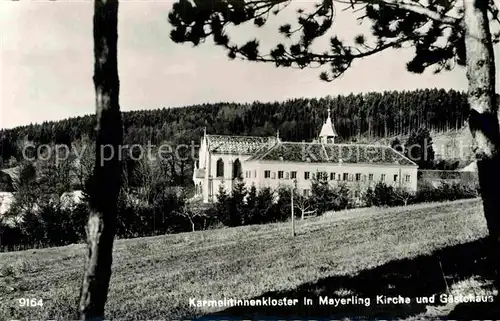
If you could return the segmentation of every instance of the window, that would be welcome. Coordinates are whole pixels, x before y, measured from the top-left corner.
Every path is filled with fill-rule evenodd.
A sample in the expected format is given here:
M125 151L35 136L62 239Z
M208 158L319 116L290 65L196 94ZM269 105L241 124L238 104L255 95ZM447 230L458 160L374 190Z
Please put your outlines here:
M331 173L330 174L330 180L335 180L335 173L333 172Z
M284 177L284 172L282 171L278 171L278 179L283 179Z
M408 182L406 183L410 182L410 180L411 176L408 174L406 175L405 176L405 182Z
M381 181L385 181L386 175L387 174L381 174Z
M223 177L224 175L224 163L222 159L218 159L216 165L216 177Z
M354 177L354 175L353 174L349 174L349 181L353 181Z
M327 180L328 177L326 172L318 172L317 175L318 180Z
M347 181L348 179L349 174L347 173L343 173L343 181Z
M341 179L341 174L338 174L338 176L337 180L340 181Z
M291 179L296 179L297 177L297 172L295 171L291 171L293 172L290 172Z
M232 178L235 179L241 179L242 177L242 168L241 163L238 158L233 163L233 169Z
M356 173L355 179L357 180L355 181L360 181L361 179L361 173Z
M394 182L397 182L398 178L398 176L396 173L394 176Z
M304 179L307 180L310 178L310 172L304 172Z
M276 172L272 172L272 179L276 179Z
M308 196L309 194L309 189L304 189L303 192L303 196Z
M264 178L270 178L271 174L270 176L270 172L271 171L268 170L264 171Z
M370 180L368 181L373 181L373 174L369 174L368 179Z
M257 176L257 170L254 170L254 178L258 177Z
M289 177L289 172L286 172L285 175L285 179L287 179L288 181Z

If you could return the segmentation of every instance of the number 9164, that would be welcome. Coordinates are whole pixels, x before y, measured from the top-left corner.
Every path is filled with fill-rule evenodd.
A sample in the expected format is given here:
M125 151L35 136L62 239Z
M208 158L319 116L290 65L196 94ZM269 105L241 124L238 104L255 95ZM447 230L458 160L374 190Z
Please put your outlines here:
M42 299L30 298L21 298L18 300L20 308L21 307L43 307L43 301Z

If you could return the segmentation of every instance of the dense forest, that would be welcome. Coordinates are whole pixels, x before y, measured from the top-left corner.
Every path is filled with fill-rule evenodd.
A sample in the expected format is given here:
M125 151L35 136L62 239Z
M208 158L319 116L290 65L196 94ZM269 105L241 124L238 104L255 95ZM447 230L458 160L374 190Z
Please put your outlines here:
M308 141L316 137L326 116L327 107L331 107L334 124L341 140L350 141L362 136L372 138L378 138L409 134L422 126L434 131L442 131L461 128L467 118L468 106L465 93L453 90L435 89L420 89L412 91L354 94L316 99L292 99L281 102L222 103L195 105L183 108L168 108L123 112L125 144L149 144L157 145L161 143L182 144L198 143L204 127L208 133L243 135L274 135L279 128L281 139L295 141ZM94 114L57 121L48 121L41 124L35 124L0 130L0 166L7 168L14 158L20 161L22 144L28 141L36 145L47 144L65 144L69 146L83 139L93 140L95 121Z

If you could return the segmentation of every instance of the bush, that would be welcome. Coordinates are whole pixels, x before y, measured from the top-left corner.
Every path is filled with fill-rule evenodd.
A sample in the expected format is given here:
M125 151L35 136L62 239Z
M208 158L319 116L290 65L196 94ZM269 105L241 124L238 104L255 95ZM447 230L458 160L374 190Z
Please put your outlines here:
M354 207L354 201L350 194L350 191L346 184L342 183L340 183L334 188L333 193L334 196L333 201L333 208L331 209L336 210L336 211Z
M275 205L275 200L274 193L272 189L265 187L267 188L260 189L258 193L255 221L254 223L263 224L271 222L274 215L273 214L275 210L274 203Z
M372 190L371 186L366 192L365 195L365 201L368 206L394 206L396 203L396 198L395 193L393 187L388 185L383 182L379 181Z
M277 190L277 195L278 197L276 203L273 204L272 209L269 214L270 221L275 222L282 222L288 220L291 216L291 188L283 186ZM298 216L297 210L295 211L293 216Z
M289 220L290 214L291 196L289 187L284 187L274 191L269 188L257 189L253 186L247 189L241 181L229 195L222 187L217 196L218 202L210 205L190 203L186 204L183 196L171 191L156 194L153 202L147 202L124 190L120 192L118 203L118 211L116 235L120 238L130 238L193 231L193 224L196 229L204 229L253 224L262 224ZM36 195L36 202L23 203L24 200L33 201L34 196L28 189L24 189L18 194L6 217L23 217L15 226L8 226L0 221L0 250L15 250L38 247L57 246L85 241L85 227L89 213L87 201L68 207L62 207L58 199L50 196ZM418 187L418 192L414 194L403 188L394 188L381 182L377 183L374 188L367 189L363 196L366 206L394 206L420 202L431 202L478 197L478 188L475 184L462 182L442 183L436 186L420 181ZM354 200L348 187L342 183L333 187L324 181L314 181L311 196L294 195L296 209L309 210L315 207L320 214L330 210L343 210L354 206ZM300 210L295 210L297 217L301 215Z
M317 211L318 215L320 215L327 211L333 210L336 208L335 199L335 190L331 187L326 179L313 179L311 183L311 194L310 198L312 203ZM338 207L342 205L338 205Z
M417 193L415 198L417 202L434 202L450 200L448 201L470 198L474 198L479 196L479 188L476 184L467 182L451 182L453 183L442 182L435 186L427 182L420 182L418 188Z
M166 192L157 196L152 204L140 200L133 195L121 190L118 205L117 234L118 238L127 238L160 235L171 233L190 231L190 224L182 217L175 212L184 205L183 198L172 192Z
M0 221L0 251L10 251L15 250L16 246L18 246L23 237L22 230L18 227L13 227L6 224Z

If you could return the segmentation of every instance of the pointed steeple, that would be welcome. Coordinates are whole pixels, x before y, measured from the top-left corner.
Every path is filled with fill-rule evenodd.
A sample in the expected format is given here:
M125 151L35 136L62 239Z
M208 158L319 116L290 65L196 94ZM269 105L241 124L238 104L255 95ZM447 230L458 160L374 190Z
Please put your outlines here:
M328 115L326 120L322 127L320 134L320 138L321 142L326 143L334 143L334 138L338 136L335 130L333 123L331 119L331 111L329 106L328 108Z

